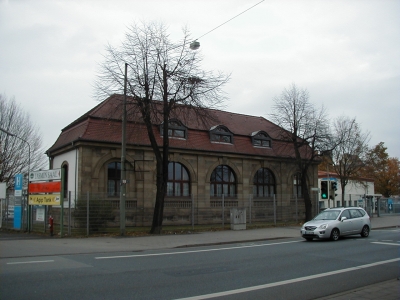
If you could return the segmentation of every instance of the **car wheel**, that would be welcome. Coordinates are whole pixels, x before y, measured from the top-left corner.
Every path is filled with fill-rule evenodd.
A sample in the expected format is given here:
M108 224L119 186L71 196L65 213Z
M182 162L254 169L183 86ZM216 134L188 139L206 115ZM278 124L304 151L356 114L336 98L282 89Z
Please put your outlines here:
M361 233L361 237L368 237L369 235L369 227L365 225L362 229Z
M333 241L337 241L339 239L340 235L340 233L338 229L336 228L334 228L331 233L330 238Z

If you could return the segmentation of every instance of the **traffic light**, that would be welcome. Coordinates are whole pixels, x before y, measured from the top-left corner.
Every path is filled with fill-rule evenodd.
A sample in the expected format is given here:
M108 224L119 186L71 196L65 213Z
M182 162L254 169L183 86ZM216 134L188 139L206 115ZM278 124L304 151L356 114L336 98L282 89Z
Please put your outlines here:
M337 182L335 181L334 180L331 184L331 189L335 191L337 190Z
M328 197L328 182L326 181L321 181L321 198L323 199L327 199Z

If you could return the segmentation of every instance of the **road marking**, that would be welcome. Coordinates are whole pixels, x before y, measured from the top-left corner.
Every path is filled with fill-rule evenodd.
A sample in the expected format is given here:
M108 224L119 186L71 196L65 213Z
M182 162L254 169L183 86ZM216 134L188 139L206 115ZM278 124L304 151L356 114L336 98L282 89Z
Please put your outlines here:
M47 260L45 261L34 261L18 262L10 262L6 264L8 265L23 264L41 263L55 262L53 261L55 260Z
M376 244L389 245L400 246L400 244L399 243L395 243L383 242L370 242Z
M284 285L294 283L305 281L338 274L354 271L367 268L373 267L384 264L400 261L400 257L395 259L392 259L373 263L334 271L312 275L283 281L261 285L233 290L222 292L215 293L196 296L184 298L176 299L177 300L193 300L208 299L218 297L226 296L258 290Z
M291 243L304 242L301 240L297 241L283 242L278 243L264 244L250 245L233 247L225 248L211 249L197 250L189 251L185 251L166 253L146 254L117 256L97 257L94 258L96 259L108 259L129 258L140 257L161 256L168 255L185 254L192 253L209 252L216 251L231 250L247 248L258 247L287 244Z

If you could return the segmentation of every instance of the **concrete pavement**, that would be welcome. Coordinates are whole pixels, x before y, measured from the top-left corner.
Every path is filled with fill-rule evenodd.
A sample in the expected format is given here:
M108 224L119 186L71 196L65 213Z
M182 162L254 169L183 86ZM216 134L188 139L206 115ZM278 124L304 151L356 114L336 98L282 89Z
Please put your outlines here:
M165 235L134 237L109 237L69 238L48 237L34 238L32 235L21 233L18 239L16 239L6 235L10 233L0 232L0 258L11 258L35 256L65 255L72 254L102 253L113 252L133 252L138 251L187 247L206 245L235 243L268 240L294 238L299 238L300 225L292 227L278 227L236 231L230 230L187 234ZM353 291L330 296L322 299L400 299L399 281L396 279ZM385 216L371 218L372 229L400 227L400 215L383 215ZM22 235L26 235L27 238L22 238Z

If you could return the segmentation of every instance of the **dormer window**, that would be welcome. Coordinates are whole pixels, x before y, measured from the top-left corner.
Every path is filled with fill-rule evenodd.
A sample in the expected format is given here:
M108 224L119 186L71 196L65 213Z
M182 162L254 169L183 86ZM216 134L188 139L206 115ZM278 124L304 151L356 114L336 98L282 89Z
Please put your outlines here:
M170 137L177 138L181 138L186 139L187 137L187 128L178 120L173 119L175 120L169 120L168 132L168 136ZM163 124L160 125L160 131L162 137L163 135Z
M233 144L233 136L232 132L228 131L230 130L224 126L220 125L218 126L212 127L210 131L210 140L213 142L228 143Z
M252 133L251 137L252 143L252 144L257 147L262 147L271 148L272 144L271 139L268 135L268 134L263 131L259 131Z

